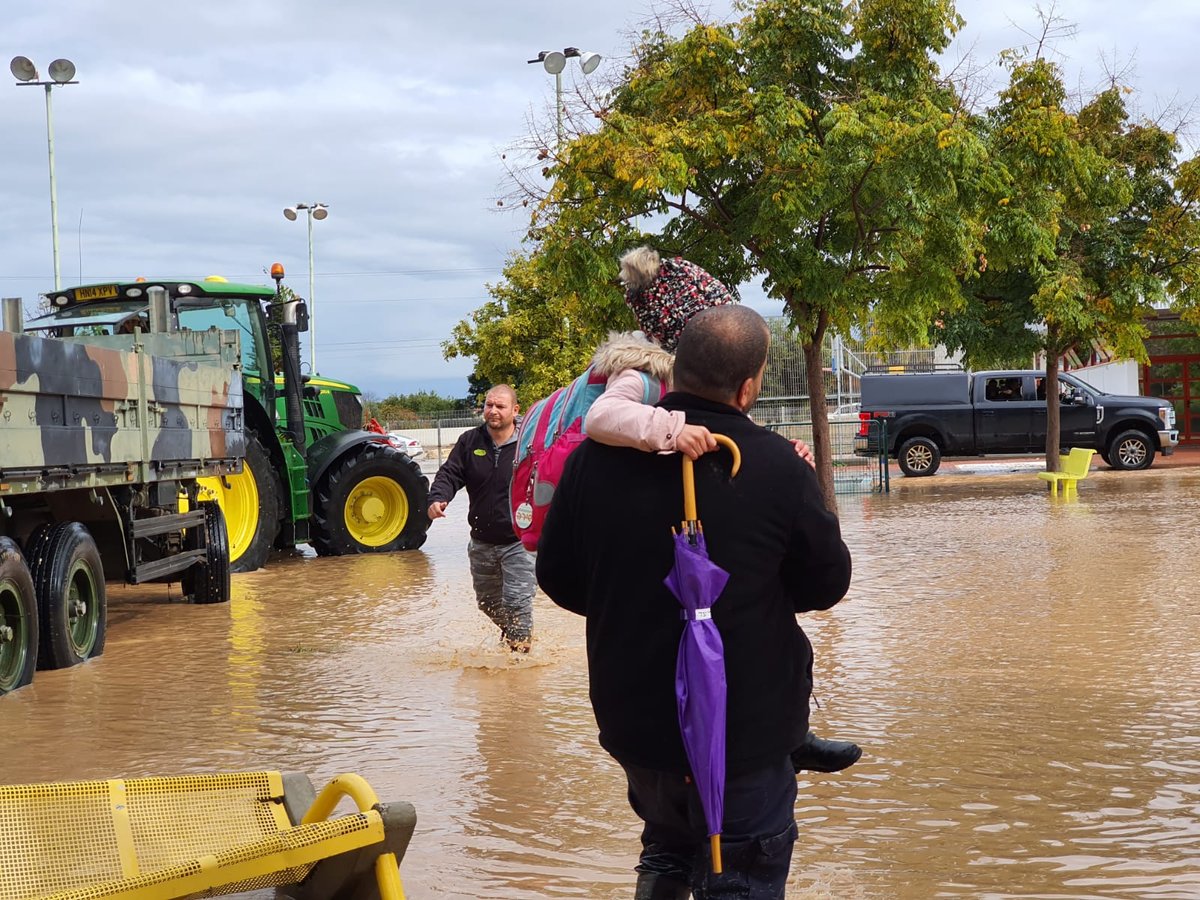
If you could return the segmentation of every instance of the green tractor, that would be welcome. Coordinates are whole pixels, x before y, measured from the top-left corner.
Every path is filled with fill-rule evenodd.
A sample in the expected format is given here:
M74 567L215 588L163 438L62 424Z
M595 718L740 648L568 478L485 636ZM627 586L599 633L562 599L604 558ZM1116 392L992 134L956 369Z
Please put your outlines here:
M52 311L28 323L26 328L62 336L148 328L148 287L160 286L168 292L174 326L180 330L235 329L240 332L245 412L246 451L242 474L200 480L204 490L221 504L227 521L232 572L252 571L264 565L272 549L287 549L308 542L320 556L416 549L424 544L430 523L427 514L428 479L390 436L364 430L360 390L334 379L300 376L298 334L308 328L305 304L281 290L282 266L274 265L271 273L277 286L235 284L216 276L196 280L174 279L86 285L46 293Z

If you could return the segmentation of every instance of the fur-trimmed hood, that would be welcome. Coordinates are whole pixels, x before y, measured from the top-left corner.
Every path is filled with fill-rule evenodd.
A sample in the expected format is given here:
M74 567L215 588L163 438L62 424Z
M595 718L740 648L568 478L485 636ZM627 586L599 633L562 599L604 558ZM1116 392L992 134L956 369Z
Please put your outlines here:
M609 376L625 369L638 369L665 383L670 384L674 358L672 354L650 340L640 331L619 333L610 332L607 339L595 352L592 363L598 373Z

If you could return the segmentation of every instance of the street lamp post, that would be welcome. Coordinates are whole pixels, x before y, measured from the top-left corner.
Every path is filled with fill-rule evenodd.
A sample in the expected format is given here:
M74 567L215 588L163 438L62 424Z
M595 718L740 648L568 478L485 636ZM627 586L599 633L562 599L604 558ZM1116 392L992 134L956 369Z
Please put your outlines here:
M561 75L566 65L566 58L578 58L582 72L586 75L594 71L599 64L602 58L598 53L582 51L572 46L561 51L540 51L535 59L526 61L531 64L540 62L548 73L555 76L556 92L556 123L557 145L561 146L563 137L562 128L562 96Z
M313 247L313 220L324 220L328 215L328 208L326 203L298 203L293 207L286 207L283 212L286 218L291 221L297 220L299 210L307 213L308 259L308 272L309 288L307 305L308 309L308 322L310 350L310 371L314 376L317 372L315 353L315 313Z
M51 81L39 81L37 69L29 58L22 56L16 56L10 61L10 72L18 79L17 86L43 86L45 91L50 190L50 198L54 283L55 291L61 288L57 215L56 183L55 178L51 91L52 87L78 83L74 78L76 71L74 64L69 60L61 58L51 62L48 71Z

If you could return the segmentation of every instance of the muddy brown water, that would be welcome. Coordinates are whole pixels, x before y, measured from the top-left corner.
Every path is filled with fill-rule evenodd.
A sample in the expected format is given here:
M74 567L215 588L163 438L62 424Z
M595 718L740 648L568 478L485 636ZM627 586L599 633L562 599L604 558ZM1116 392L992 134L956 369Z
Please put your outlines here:
M793 866L791 897L1199 898L1200 885L1200 605L1193 585L1200 544L1195 525L1200 469L1152 470L1142 473L1093 472L1072 502L1050 500L1030 473L899 480L889 496L842 497L841 516L857 569L848 599L831 612L804 617L817 652L817 733L857 740L866 748L863 761L841 775L802 777L796 812L801 831ZM71 670L38 673L35 684L0 700L0 766L6 783L266 768L306 772L318 783L344 770L362 773L384 799L408 799L418 808L418 829L401 869L410 898L630 897L639 826L626 804L619 768L598 749L587 697L582 621L537 598L537 641L529 658L513 659L498 648L491 625L475 610L465 558L465 503L458 502L419 552L342 559L284 558L257 573L235 577L230 605L200 608L170 601L164 588L112 590L109 644L103 657Z

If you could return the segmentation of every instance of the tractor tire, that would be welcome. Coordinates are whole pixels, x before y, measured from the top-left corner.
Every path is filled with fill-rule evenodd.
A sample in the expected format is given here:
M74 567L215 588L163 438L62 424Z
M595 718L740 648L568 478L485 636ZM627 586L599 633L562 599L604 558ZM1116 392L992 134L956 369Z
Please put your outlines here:
M371 442L359 445L324 476L314 493L314 518L310 540L318 555L326 556L417 549L425 543L430 522L427 514L428 480L421 472L420 465L389 444Z
M192 603L199 604L226 603L230 598L230 571L228 534L223 513L218 502L209 499L198 504L206 512L202 529L190 529L185 542L186 549L197 549L201 544L200 536L203 532L206 551L205 561L184 571L182 578L182 590Z
M0 696L31 682L36 668L39 646L37 600L31 575L21 551L10 538L0 536Z
M281 481L268 453L256 434L246 432L246 450L242 473L221 478L203 478L198 480L201 490L201 500L216 499L224 513L229 545L229 570L234 573L254 571L264 566L274 546L281 522Z
M40 526L34 533L27 546L27 558L38 601L41 633L38 664L41 669L66 668L102 654L106 637L106 591L103 567L98 549L88 529L82 523L71 522Z

